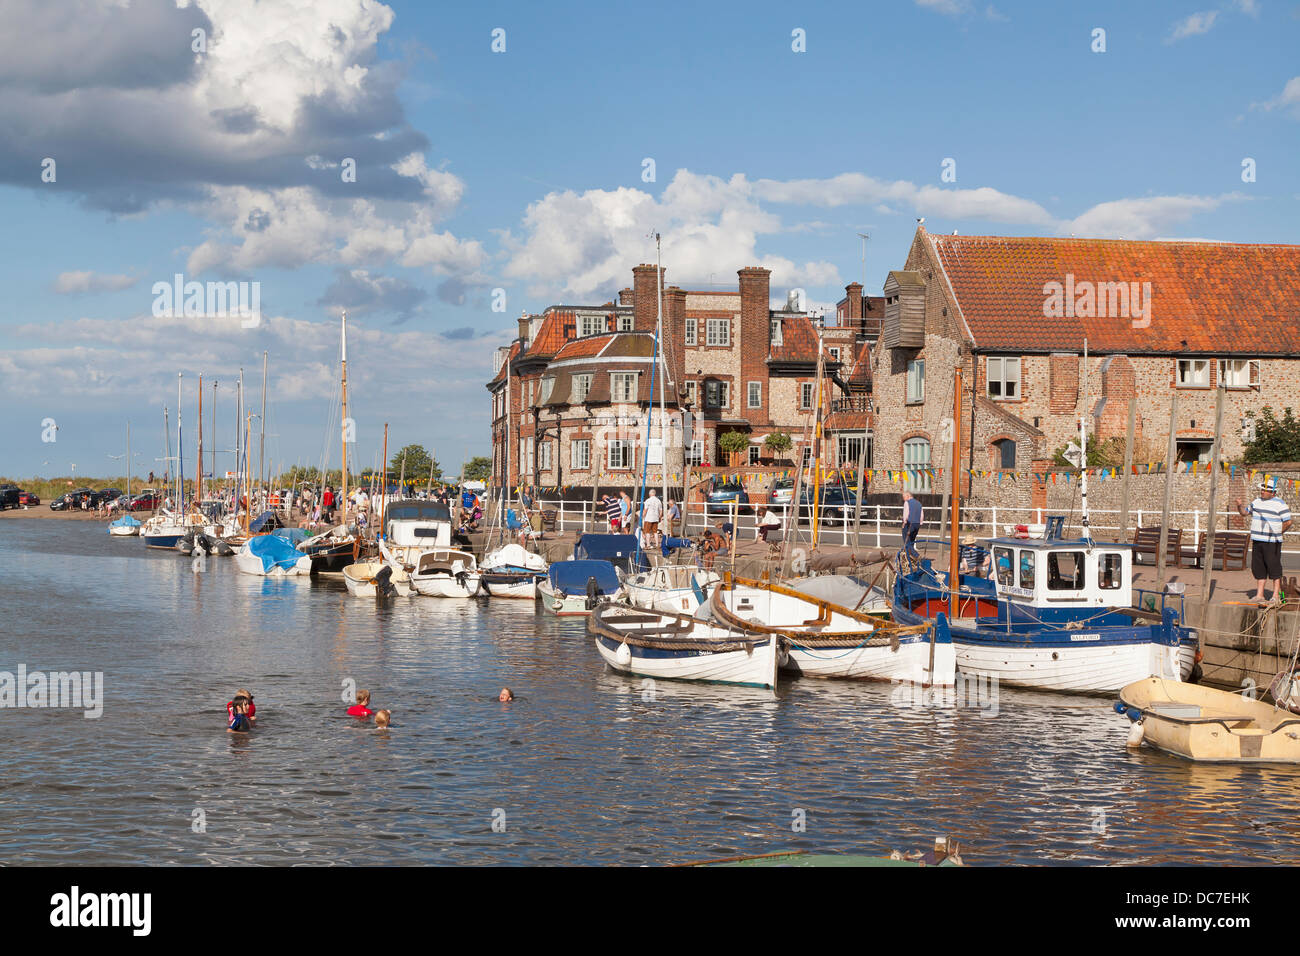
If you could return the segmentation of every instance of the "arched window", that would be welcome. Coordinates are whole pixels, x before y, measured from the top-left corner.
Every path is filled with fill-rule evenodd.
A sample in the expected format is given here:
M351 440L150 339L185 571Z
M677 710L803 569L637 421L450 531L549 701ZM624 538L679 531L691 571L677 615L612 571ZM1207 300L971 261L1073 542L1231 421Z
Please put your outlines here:
M1003 469L1014 469L1016 465L1016 443L1012 438L998 440L992 443L991 448L992 467Z
M903 459L906 476L906 489L912 492L930 492L930 478L927 470L930 466L930 443L927 439L918 437L907 440L903 446Z

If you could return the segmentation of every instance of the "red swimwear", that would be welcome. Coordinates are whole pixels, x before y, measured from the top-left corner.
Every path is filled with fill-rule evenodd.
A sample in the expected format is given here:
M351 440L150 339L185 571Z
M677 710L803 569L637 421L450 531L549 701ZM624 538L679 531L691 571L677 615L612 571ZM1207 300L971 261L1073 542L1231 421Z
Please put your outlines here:
M364 705L360 704L356 704L348 708L347 715L358 718L370 718L375 712Z
M255 704L250 700L247 706L247 710L246 714L250 719L254 717L255 713ZM234 707L233 700L227 702L227 706L228 718L233 719L234 715Z

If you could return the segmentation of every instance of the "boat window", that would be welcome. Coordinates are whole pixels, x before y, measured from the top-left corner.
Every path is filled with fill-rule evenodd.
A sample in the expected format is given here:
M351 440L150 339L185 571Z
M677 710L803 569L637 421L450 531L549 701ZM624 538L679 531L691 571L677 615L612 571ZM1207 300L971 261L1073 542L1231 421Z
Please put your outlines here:
M1121 587L1122 579L1122 555L1115 553L1104 553L1099 556L1098 575L1098 586L1102 589L1117 589Z
M1012 549L1003 547L994 548L995 562L998 584L1004 587L1014 586Z
M1028 550L1020 550L1019 585L1022 589L1033 590L1035 583L1035 552Z
M1052 590L1082 590L1084 583L1084 552L1065 552L1055 551L1050 553L1047 560L1048 570L1047 589Z

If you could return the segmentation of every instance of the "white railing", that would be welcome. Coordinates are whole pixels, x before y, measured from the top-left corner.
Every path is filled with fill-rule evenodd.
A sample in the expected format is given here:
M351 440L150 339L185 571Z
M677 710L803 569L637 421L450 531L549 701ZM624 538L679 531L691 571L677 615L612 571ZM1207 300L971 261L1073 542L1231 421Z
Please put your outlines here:
M1017 525L1040 526L1058 512L1047 509L983 506L963 511L959 531L981 537L1003 536ZM566 501L538 499L532 506L532 511L555 511L557 532L609 531L603 504L586 500ZM894 547L901 545L902 505L863 505L856 540L857 546ZM1095 538L1131 540L1135 529L1160 524L1161 510L1131 509L1128 527L1119 535L1119 510L1091 509L1089 527ZM853 506L820 506L821 520L818 537L820 543L849 546L855 544L855 525ZM685 510L686 526L673 529L680 536L690 536L732 520L732 506L694 502ZM1208 530L1208 511L1170 511L1170 528L1183 530L1187 549L1198 546L1201 530ZM735 521L741 540L757 539L757 522L767 505L759 505L760 514L756 517L748 504L742 507ZM941 529L936 507L924 508L920 538L936 537ZM1064 537L1075 537L1082 533L1081 514L1065 512ZM1283 554L1300 554L1300 529L1285 534ZM810 506L804 506L798 539L806 541L811 537ZM788 532L793 505L772 505L772 509L782 518L782 528ZM1238 514L1234 511L1223 511L1216 525L1216 533L1231 530L1228 521Z

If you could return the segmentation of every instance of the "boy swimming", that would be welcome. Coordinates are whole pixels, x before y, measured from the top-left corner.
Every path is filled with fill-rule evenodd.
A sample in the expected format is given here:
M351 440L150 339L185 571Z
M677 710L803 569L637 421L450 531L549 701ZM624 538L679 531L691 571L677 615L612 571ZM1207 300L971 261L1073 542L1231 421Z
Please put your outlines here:
M375 712L369 708L370 694L369 690L358 690L356 693L356 703L347 709L347 715L353 717L361 719L368 719L373 716Z
M252 726L248 714L249 702L247 698L238 696L232 701L233 711L229 719L227 730L232 733L250 731Z
M374 720L374 725L376 729L385 728L389 727L391 719L391 712L385 709L375 713Z

